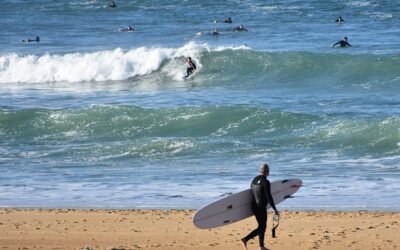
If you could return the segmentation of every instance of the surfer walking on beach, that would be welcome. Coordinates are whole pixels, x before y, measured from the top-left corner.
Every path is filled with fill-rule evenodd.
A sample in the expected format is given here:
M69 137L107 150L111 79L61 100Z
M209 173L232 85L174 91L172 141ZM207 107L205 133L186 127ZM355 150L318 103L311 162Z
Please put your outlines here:
M279 215L279 213L275 206L275 204L271 192L270 183L267 177L269 174L269 168L268 164L264 163L260 165L260 175L256 176L251 183L251 187L253 195L252 208L258 224L258 227L247 235L247 236L241 239L241 242L244 249L247 250L247 242L251 239L258 235L259 239L260 250L264 250L268 249L264 247L264 241L265 233L267 225L267 205L269 204L275 210L275 215Z
M187 61L189 65L189 67L187 69L187 75L184 77L186 78L190 76L193 72L195 69L196 71L196 66L192 60L191 57L188 57Z

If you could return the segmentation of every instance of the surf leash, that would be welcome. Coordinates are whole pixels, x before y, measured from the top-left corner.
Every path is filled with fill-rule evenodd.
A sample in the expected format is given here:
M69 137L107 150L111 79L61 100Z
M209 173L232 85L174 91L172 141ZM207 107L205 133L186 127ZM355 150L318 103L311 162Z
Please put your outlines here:
M272 234L272 238L276 238L276 230L279 225L279 221L280 217L279 215L274 215L273 218Z

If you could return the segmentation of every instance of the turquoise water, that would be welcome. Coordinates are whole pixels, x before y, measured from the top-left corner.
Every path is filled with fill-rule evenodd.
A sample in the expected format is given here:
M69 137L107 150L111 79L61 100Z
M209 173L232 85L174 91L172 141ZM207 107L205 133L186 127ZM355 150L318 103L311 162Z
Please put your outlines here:
M305 184L295 197L281 204L283 209L339 209L400 210L400 204L400 63L398 34L400 6L392 1L346 1L340 4L333 1L276 1L272 3L261 1L118 1L116 9L108 9L106 1L7 1L0 6L0 14L3 29L0 44L0 206L37 207L196 208L228 194L247 188L262 161L271 165L271 180L300 177ZM189 80L182 79L186 69L185 60L190 55L199 68ZM329 48L332 44L347 35L353 48ZM226 31L242 23L250 30L244 33ZM21 39L40 37L41 43L22 43ZM222 31L218 38L208 34L216 27ZM135 32L119 32L129 24L135 27ZM341 25L335 24L334 19L340 15L347 21ZM214 22L232 16L233 24Z

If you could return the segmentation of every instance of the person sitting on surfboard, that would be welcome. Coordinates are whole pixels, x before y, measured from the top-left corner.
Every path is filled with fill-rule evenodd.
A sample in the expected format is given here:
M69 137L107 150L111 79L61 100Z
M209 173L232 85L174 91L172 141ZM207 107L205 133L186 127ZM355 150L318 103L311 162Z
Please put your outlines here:
M115 1L114 1L110 2L111 3L107 6L110 8L114 8L118 6L116 5Z
M120 29L120 31L125 32L130 32L134 31L134 28L130 25L129 24L127 28L124 28Z
M238 31L239 32L248 31L241 23L239 26L234 28L232 31Z
M340 15L335 21L335 23L344 23L345 21L344 20Z
M187 61L189 65L189 67L187 69L187 75L184 77L186 78L193 73L194 70L196 70L196 66L192 60L191 57L188 57Z
M336 45L340 45L340 47L352 46L352 45L348 43L348 41L347 37L343 37L345 38L341 40L332 45L332 47L335 47Z
M232 21L231 17L227 17L229 18L223 21L225 23L232 23Z
M211 34L215 36L218 36L219 35L219 31L218 28L215 28L213 32Z
M268 164L264 163L260 167L260 175L256 176L251 183L251 187L253 195L252 208L258 224L258 227L247 235L247 236L241 239L241 242L244 249L247 250L247 242L251 239L258 235L259 239L260 250L267 250L264 246L264 240L265 232L267 225L267 205L269 204L275 210L275 215L279 215L279 213L275 206L270 187L271 185L268 179L266 178L269 174L269 168Z

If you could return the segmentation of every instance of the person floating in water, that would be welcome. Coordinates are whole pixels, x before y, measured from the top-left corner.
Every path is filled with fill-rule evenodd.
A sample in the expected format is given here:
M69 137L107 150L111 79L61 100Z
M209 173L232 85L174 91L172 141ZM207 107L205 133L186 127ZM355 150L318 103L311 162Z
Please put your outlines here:
M224 20L224 23L232 23L232 21L231 17L228 17L228 19Z
M343 18L340 16L335 20L335 23L340 23L338 24L343 23L345 22Z
M246 236L240 240L244 250L247 250L247 242L251 239L257 236L259 237L259 242L260 250L264 250L268 249L264 247L264 242L265 232L267 225L267 205L269 204L274 211L275 211L275 215L280 215L275 205L271 192L271 186L270 181L266 178L269 174L269 168L268 164L264 163L260 165L260 174L253 179L251 184L252 196L252 203L251 207L258 224L258 227Z
M191 57L188 57L187 61L189 65L189 67L187 69L187 75L184 77L186 78L190 76L192 73L193 75L193 71L196 70L196 66L194 62L192 61Z
M120 31L126 32L130 32L134 31L134 28L130 25L129 24L127 28L120 29Z
M118 6L116 4L115 1L112 1L108 6L110 8L114 8Z
M240 25L232 30L233 31L243 32L244 31L249 31L245 28L244 27L241 23Z
M212 35L217 36L219 35L219 31L217 27L215 30L214 28L214 32L213 30Z
M347 37L343 37L345 38L341 40L332 45L332 47L335 47L336 45L340 45L340 47L352 46L348 41Z
M40 42L40 37L38 36L37 35L36 39L23 39L22 42Z

